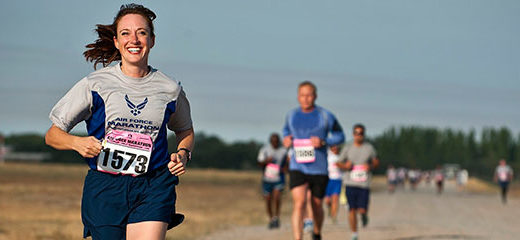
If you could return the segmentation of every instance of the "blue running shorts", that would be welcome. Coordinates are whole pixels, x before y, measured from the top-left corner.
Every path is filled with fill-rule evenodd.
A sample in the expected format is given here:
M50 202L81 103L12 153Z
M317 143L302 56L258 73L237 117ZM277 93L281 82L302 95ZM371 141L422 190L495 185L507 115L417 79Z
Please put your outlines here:
M94 239L126 239L126 225L128 224L146 221L159 221L168 223L168 229L169 229L183 222L184 216L175 212L175 208L176 196L175 187L178 183L178 177L171 175L166 166L164 166L143 175L135 177L128 175L115 175L90 169L85 179L82 202L82 219L84 226L84 238L90 236Z
M342 181L341 179L329 179L326 190L325 196L328 197L332 196L333 195L339 195L341 191Z
M277 190L281 192L283 191L285 185L285 181L279 180L281 181L275 182L270 182L262 181L262 187L263 195L266 196L272 193L274 191L272 190Z

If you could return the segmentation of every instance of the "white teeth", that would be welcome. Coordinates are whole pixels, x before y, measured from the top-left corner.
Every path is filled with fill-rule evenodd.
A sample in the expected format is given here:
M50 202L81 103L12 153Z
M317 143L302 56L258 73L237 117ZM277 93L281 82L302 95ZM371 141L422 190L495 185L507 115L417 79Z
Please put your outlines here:
M129 51L133 53L137 53L142 49L138 48L128 48L128 52Z

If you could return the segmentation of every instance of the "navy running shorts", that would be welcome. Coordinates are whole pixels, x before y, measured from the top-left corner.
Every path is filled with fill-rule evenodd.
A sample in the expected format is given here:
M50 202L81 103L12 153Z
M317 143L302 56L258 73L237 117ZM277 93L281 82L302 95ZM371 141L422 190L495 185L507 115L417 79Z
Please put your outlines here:
M509 181L498 181L499 185L502 189L507 189L509 184Z
M346 195L349 206L349 209L364 209L368 210L368 209L370 190L365 188L346 186Z
M176 196L175 187L178 183L178 177L171 175L166 166L164 166L143 175L135 177L128 175L117 175L101 172L90 169L85 179L82 201L82 219L84 226L84 238L92 235L92 239L126 239L126 225L128 224L146 221L159 221L168 223L168 229L169 229L181 223L184 217L180 214L176 214L175 209Z

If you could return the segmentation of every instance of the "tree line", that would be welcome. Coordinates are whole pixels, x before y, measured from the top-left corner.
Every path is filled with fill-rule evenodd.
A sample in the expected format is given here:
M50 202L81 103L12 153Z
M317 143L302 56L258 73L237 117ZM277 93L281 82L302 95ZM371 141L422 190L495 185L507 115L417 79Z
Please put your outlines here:
M424 169L432 169L439 165L450 163L460 164L461 168L465 168L473 175L489 178L492 174L500 159L506 159L513 168L519 169L520 165L520 135L515 137L509 129L505 128L484 128L478 137L474 129L467 132L448 129L442 129L411 126L413 127L393 127L371 140L375 146L382 161L383 168L391 163L395 166L400 166Z
M368 139L376 148L382 165L377 172L382 174L389 164L411 168L432 169L439 165L450 163L456 163L469 170L470 174L485 177L491 176L499 159L506 159L514 169L520 169L520 135L515 137L508 128L484 128L478 136L475 130L466 132L458 130L412 126L408 127L391 127L379 135ZM255 141L238 141L227 143L217 136L198 132L196 136L196 148L193 154L193 161L189 163L189 167L200 168L239 169L257 169L256 159L257 154L263 143ZM15 134L5 137L5 142L13 151L22 152L47 152L51 156L46 162L77 163L83 163L81 156L73 151L58 151L45 145L43 136L36 134ZM175 149L175 135L170 135L169 140L169 150Z

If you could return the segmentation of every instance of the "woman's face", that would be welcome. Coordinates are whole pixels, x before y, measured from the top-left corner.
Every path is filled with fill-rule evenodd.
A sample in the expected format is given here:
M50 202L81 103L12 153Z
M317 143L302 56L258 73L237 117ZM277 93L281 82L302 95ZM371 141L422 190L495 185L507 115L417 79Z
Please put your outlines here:
M114 37L114 43L121 55L123 64L135 65L146 68L148 65L148 57L150 49L154 46L154 42L155 38L152 35L151 31L145 18L138 14L127 14L120 19L117 25L117 37Z

